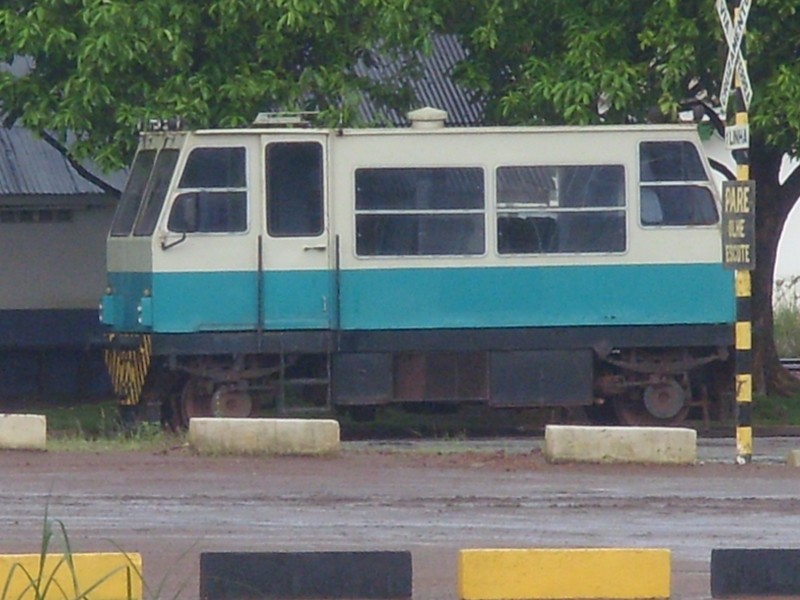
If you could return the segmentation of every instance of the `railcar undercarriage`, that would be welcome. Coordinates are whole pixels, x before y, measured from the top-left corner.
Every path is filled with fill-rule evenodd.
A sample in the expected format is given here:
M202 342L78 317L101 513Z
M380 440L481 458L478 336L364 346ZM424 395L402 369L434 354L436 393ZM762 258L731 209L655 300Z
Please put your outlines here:
M530 391L529 396L511 404L496 389L497 374L491 374L493 362L490 352L410 352L369 355L360 363L356 354L338 363L338 370L333 368L331 353L249 354L154 357L137 402L122 401L123 415L130 419L159 417L163 424L174 429L186 428L192 417L250 417L266 411L281 416L328 413L345 409L357 420L373 417L377 407L391 403L415 411L433 406L457 407L458 403L483 403L498 407L524 408L583 405L590 420L604 424L677 426L687 418L691 410L696 408L705 422L724 415L724 388L729 367L727 348L652 348L575 350L577 357L589 352L592 373L565 373L558 380L588 378L590 391L585 398L557 397L551 383ZM122 380L122 394L130 394L130 382ZM519 373L525 383L532 381L529 373ZM348 382L332 384L335 374ZM544 362L537 367L546 371L552 363ZM583 359L574 363L580 371ZM136 355L125 349L128 357Z
M728 357L727 348L700 350L683 348L618 350L599 357L602 365L595 377L595 392L601 404L606 405L605 410L595 411L598 420L609 419L619 424L632 426L677 425L684 421L692 408L698 408L706 425L710 420L713 407L718 417L723 410L724 385L723 381Z

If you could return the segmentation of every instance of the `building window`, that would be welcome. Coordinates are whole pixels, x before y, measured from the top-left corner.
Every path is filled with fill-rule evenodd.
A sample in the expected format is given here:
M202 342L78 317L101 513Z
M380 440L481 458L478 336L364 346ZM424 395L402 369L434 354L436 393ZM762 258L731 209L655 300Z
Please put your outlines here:
M625 190L624 168L620 165L574 166L510 166L497 168L497 221L498 253L503 254L542 254L622 252L626 250Z
M69 209L4 209L0 208L0 223L63 223L72 222L74 217L73 211Z
M485 252L485 199L483 170L479 168L378 168L358 169L355 175L356 197L356 251L359 256L402 256L479 255Z

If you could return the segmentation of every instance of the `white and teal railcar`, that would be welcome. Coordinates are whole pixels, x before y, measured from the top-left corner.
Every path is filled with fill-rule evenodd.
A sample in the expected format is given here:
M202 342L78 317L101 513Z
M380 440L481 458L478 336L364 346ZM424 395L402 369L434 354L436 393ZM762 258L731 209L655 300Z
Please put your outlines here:
M726 381L735 312L733 277L721 264L719 201L695 126L668 125L565 127L448 128L440 111L424 109L411 114L412 126L405 129L332 129L271 125L231 130L145 131L108 238L108 288L101 302L101 318L112 334L107 363L123 406L161 403L163 417L182 424L193 415L245 416L269 404L286 413L298 408L347 408L362 416L387 403L431 406L470 401L501 407L583 406L626 423L680 423L692 405L721 406L718 381Z

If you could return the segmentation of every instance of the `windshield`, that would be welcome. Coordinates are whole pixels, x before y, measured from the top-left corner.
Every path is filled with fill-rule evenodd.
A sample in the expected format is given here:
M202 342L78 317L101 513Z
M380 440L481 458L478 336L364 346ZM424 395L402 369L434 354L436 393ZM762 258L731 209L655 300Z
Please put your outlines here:
M147 236L153 233L164 203L167 192L174 173L179 151L174 149L164 149L158 155L145 196L145 203L141 210L134 229L134 236Z
M136 156L125 188L120 199L110 232L112 236L126 236L130 234L138 213L155 159L156 150L141 150Z

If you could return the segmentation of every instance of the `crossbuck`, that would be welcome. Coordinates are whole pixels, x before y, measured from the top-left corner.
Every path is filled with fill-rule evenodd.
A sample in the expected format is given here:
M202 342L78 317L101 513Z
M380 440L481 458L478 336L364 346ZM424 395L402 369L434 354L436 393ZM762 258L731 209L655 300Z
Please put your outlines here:
M733 22L729 13L725 0L716 0L716 7L724 32L729 49L720 94L720 102L722 110L726 111L728 101L732 87L734 69L738 78L746 111L748 109L752 98L752 90L741 47L746 21L750 10L751 0L742 0Z

